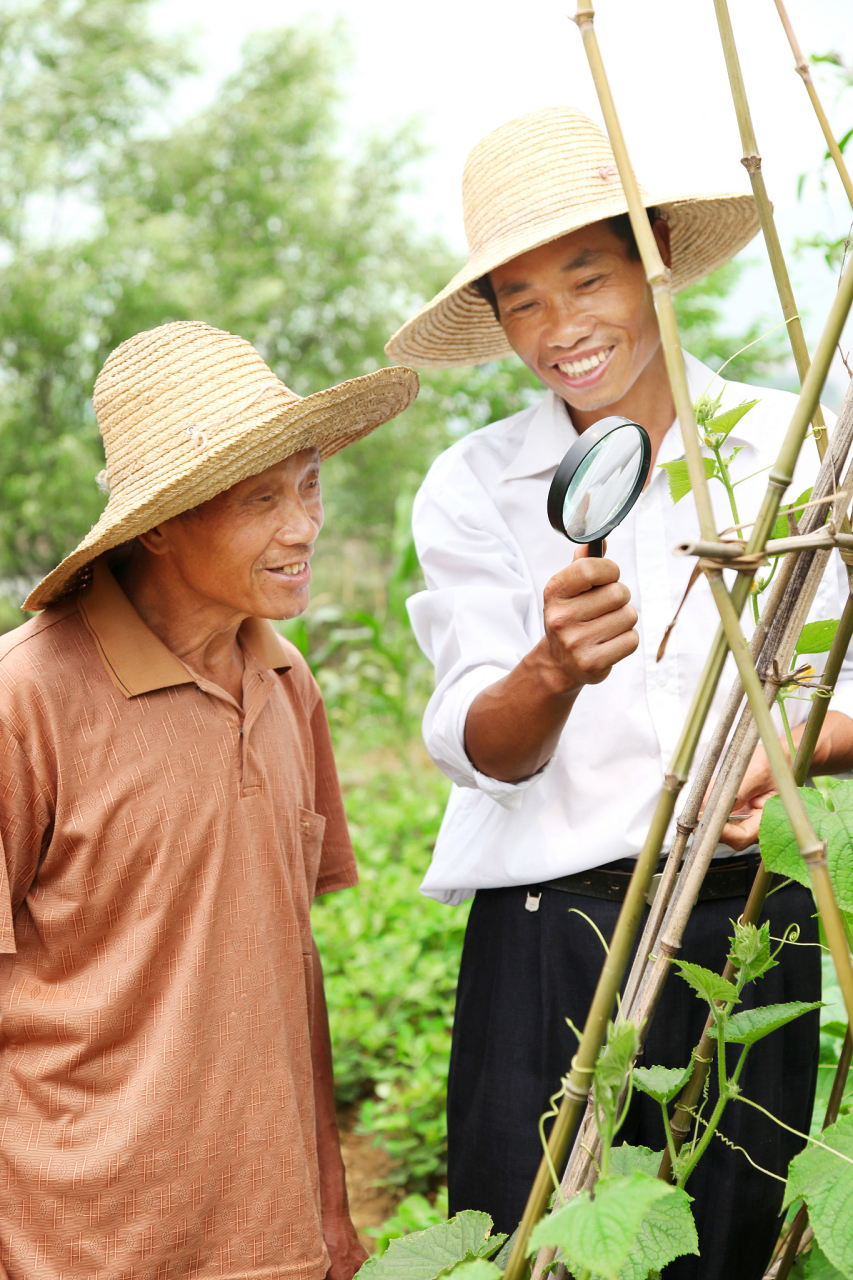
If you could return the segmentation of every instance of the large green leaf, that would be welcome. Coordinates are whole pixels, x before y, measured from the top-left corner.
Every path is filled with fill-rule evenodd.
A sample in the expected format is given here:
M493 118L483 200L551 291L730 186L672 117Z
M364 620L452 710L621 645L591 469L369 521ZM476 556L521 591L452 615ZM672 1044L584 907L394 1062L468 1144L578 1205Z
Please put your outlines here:
M636 1026L629 1021L617 1025L608 1024L606 1049L596 1064L594 1079L595 1100L602 1114L602 1123L608 1127L615 1114L619 1097L638 1048L638 1034Z
M729 1003L739 1000L738 991L735 985L729 982L713 971L692 963L681 961L676 961L680 975L699 995L710 1002L721 1000Z
M666 472L672 503L676 504L690 492L692 487L686 460L681 460L658 464ZM713 479L717 473L716 459L707 457L703 458L707 479Z
M675 1195L657 1200L651 1207L641 1225L634 1252L620 1273L620 1280L646 1280L650 1271L660 1271L672 1260L685 1254L699 1254L698 1239L692 1212L690 1208L691 1198L685 1191L678 1189Z
M823 792L812 788L800 788L800 794L818 837L828 842L827 860L835 897L842 911L853 911L853 782L840 779L826 779ZM762 856L767 868L806 885L810 884L807 868L799 854L796 842L779 797L774 795L764 806L759 834Z
M796 1001L745 1010L730 1017L725 1025L725 1039L727 1043L735 1043L745 1045L752 1045L786 1024L807 1013L821 1007L821 1001L808 1003Z
M629 1177L611 1176L600 1179L595 1188L595 1200L586 1192L581 1192L555 1213L542 1219L533 1229L529 1242L531 1253L544 1245L559 1246L574 1270L590 1269L606 1280L619 1280L622 1269L631 1257L637 1258L638 1237L642 1224L656 1201L675 1194L676 1188L646 1174L637 1171ZM651 1263L646 1268L646 1274L655 1264ZM675 1239L672 1244L677 1247L681 1241Z
M667 1103L678 1094L691 1075L692 1063L686 1067L681 1069L668 1069L661 1066L654 1066L647 1068L635 1067L633 1075L634 1086L661 1103Z
M814 654L828 652L831 646L839 624L839 619L830 619L806 623L803 628L797 641L795 650L796 654Z
M853 1116L846 1116L823 1132L823 1146L810 1145L790 1163L785 1194L785 1206L801 1196L809 1208L809 1218L819 1245L826 1257L849 1280L853 1280ZM844 1161L832 1152L839 1152L848 1158Z
M488 1214L475 1211L463 1211L448 1221L391 1241L381 1259L369 1259L358 1273L365 1280L432 1280L456 1264L490 1256L506 1239L505 1235L491 1235L492 1221ZM487 1280L487 1278L472 1276L471 1280Z
M610 1168L611 1175L623 1175L627 1176L638 1170L648 1174L653 1177L657 1174L664 1152L656 1152L644 1146L635 1147L628 1144L618 1146L614 1146L611 1151Z

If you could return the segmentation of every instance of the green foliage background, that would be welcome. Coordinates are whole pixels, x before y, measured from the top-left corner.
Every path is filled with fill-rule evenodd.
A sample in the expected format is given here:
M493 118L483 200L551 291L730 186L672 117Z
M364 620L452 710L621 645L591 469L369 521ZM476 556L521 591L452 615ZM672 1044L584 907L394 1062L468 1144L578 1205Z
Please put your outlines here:
M105 463L90 398L96 373L113 347L137 331L176 319L197 318L247 337L288 385L302 395L384 364L383 344L405 317L442 286L458 265L443 243L423 233L402 211L401 196L413 183L421 147L410 123L343 143L340 81L349 53L341 27L285 27L249 39L239 68L205 109L176 123L168 110L174 88L196 71L187 42L153 35L149 0L9 0L0 11L0 630L19 624L22 592L77 544L105 505L94 479ZM537 383L518 361L424 375L420 397L406 414L325 465L327 523L319 547L312 612L287 627L316 670L326 694L362 877L361 887L317 904L315 922L329 983L339 1096L399 1161L392 1176L410 1190L433 1190L444 1169L444 1097L454 990L467 909L439 907L417 893L437 833L448 788L420 746L419 720L432 680L408 627L403 600L420 582L408 526L412 497L432 459L460 435L525 407L537 393ZM678 296L677 305L686 347L715 366L759 333L726 333L720 317L741 269L736 262ZM752 346L729 366L730 377L778 377L781 338Z

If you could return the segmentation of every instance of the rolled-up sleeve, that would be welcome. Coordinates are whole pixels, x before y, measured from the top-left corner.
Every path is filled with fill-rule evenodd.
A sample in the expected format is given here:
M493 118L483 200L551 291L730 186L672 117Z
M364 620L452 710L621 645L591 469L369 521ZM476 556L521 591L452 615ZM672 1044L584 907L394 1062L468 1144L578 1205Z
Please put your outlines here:
M511 809L520 802L521 792L542 778L547 768L518 783L501 782L477 772L465 751L465 724L470 706L479 693L511 672L541 635L541 609L522 551L485 489L474 474L451 450L434 465L417 496L413 513L413 529L417 553L429 589L410 598L406 605L419 646L435 667L436 689L428 704L423 721L424 742L435 764L458 786L478 789Z

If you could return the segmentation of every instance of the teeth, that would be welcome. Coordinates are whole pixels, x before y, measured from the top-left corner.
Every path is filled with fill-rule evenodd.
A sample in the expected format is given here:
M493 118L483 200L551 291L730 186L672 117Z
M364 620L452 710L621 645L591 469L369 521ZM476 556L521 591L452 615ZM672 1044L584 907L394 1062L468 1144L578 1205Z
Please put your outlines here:
M277 567L274 571L282 573L288 576L293 576L297 575L304 570L306 566L306 562L293 565L285 565Z
M572 377L578 377L596 368L605 361L611 349L607 348L591 356L577 361L567 362L558 362L557 367L566 375Z

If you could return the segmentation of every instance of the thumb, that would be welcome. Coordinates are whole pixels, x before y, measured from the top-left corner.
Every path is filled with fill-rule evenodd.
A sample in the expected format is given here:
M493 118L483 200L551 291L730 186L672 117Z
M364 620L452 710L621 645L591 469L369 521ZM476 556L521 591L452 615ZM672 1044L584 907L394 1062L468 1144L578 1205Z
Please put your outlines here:
M573 556L573 562L583 558L589 558L589 544L584 543L577 546ZM606 539L603 544L603 553L606 554L607 546Z

